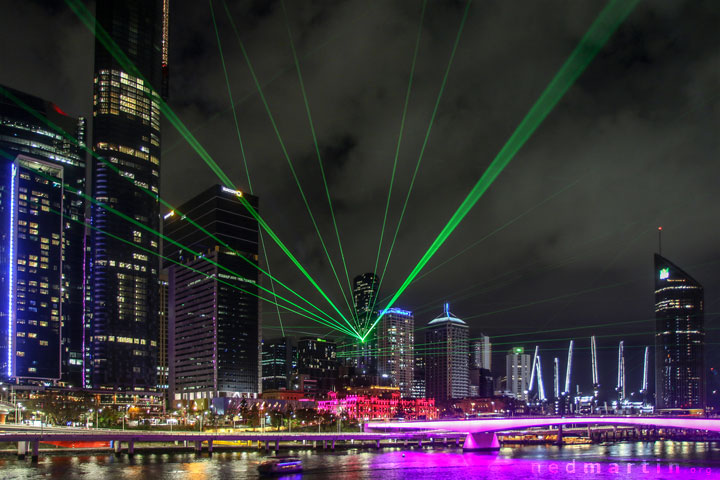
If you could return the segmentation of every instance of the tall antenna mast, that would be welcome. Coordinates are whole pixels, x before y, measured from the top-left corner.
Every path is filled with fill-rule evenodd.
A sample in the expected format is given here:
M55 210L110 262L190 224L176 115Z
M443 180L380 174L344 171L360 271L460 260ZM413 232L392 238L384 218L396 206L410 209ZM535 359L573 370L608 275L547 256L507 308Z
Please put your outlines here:
M658 234L659 250L658 254L662 255L662 245L661 240L662 230L662 226L659 226L658 229Z
M569 345L567 367L565 381L565 385L564 394L570 394L571 379L572 359L574 340L571 340Z

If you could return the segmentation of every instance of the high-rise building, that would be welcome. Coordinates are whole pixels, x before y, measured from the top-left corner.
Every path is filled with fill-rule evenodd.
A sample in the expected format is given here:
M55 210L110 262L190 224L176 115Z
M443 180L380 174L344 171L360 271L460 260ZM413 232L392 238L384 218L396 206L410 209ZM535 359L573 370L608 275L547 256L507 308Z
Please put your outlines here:
M412 396L414 355L414 319L413 312L396 308L391 308L382 317L377 327L377 341L378 351L377 355L378 367L378 374L383 378L387 378L392 386L398 387L402 396L408 398Z
M510 350L506 356L506 371L507 383L506 388L509 393L519 400L527 401L527 393L529 388L531 373L531 356L524 353L524 347L515 347Z
M377 290L379 279L376 274L371 272L360 275L354 278L353 283L353 298L355 309L359 319L367 321L374 320L373 315L377 294Z
M262 373L262 387L263 391L270 390L289 389L293 367L295 362L293 357L296 350L293 345L291 337L281 337L283 338L263 340L262 345L262 359L261 363Z
M169 372L168 363L168 312L169 308L168 301L168 279L167 270L162 270L159 277L159 325L158 348L157 379L157 388L162 391L167 392L168 386L168 376Z
M470 364L471 368L477 368L491 370L491 348L490 337L483 334L481 334L477 339L470 341Z
M333 389L338 375L337 348L335 343L321 338L309 337L299 339L297 347L297 372L300 376L305 375L317 382L317 389L320 391L328 391Z
M684 271L657 253L654 257L655 275L655 307L656 323L655 348L656 408L704 408L706 402L705 393L704 346L705 340L704 317L704 291L702 285Z
M168 355L170 397L172 401L241 396L253 396L258 393L260 378L260 326L258 292L259 273L256 267L258 259L258 224L239 199L241 195L254 209L258 209L258 198L217 185L196 196L178 208L182 215L171 212L165 216L164 235L187 248L182 248L170 242L164 243L164 256L182 264L167 262L164 266L168 269L169 339ZM210 237L186 220L191 219L216 238Z
M0 305L0 377L22 383L52 382L70 386L81 386L83 339L83 295L85 264L85 211L86 159L84 151L86 120L69 116L53 103L3 86L5 94L0 94L0 245L0 288L3 293ZM45 121L51 122L64 131L64 135L48 126Z
M469 370L468 365L469 355L468 340L469 328L466 323L449 312L449 305L445 303L443 314L429 322L425 336L427 352L425 358L426 397L441 401L466 397L469 393Z
M415 355L414 362L414 369L412 393L412 398L426 398L425 368L425 354Z
M153 196L159 194L160 176L160 92L167 92L167 30L168 0L102 0L97 3L96 22L134 65L142 77L125 69L96 36L93 90L93 151L105 160L92 162L92 192L94 198L155 231L160 229L158 200ZM91 212L94 229L91 235L91 269L92 283L88 298L93 300L87 335L90 346L85 353L86 387L122 390L155 389L157 384L158 329L158 266L155 258L148 251L159 252L159 237L94 204ZM110 235L135 243L135 248Z
M375 273L366 273L353 278L353 304L357 317L358 323L367 327L373 324L379 311L375 307L377 299L379 279ZM374 354L377 348L377 329L372 330L365 342L359 342L352 346L355 353L347 358L349 366L357 368L355 374L365 377L372 385L378 372L377 358Z

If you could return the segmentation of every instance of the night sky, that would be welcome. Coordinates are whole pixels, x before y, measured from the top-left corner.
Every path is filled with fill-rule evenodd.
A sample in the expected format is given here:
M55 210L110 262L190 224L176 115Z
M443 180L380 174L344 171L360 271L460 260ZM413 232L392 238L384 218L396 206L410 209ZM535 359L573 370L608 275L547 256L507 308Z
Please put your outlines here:
M708 365L717 365L720 336L720 224L716 219L720 202L720 1L642 1L424 270L429 271L470 245L475 246L411 285L396 305L415 311L416 326L421 327L441 312L442 302L451 302L451 312L469 323L472 337L483 332L495 337L494 373L504 373L504 352L513 345L541 345L546 389L551 390L551 357L564 355L569 337L581 348L589 347L589 334L599 335L601 381L609 390L615 385L617 341L626 340L629 390L640 388L642 346L653 343L653 253L658 250L658 226L663 226L662 253L705 285ZM423 1L287 1L286 5L351 278L374 267L420 14ZM472 4L382 287L383 298L398 287L484 171L606 3L598 0L476 1ZM0 0L0 83L49 99L72 115L92 116L93 36L60 1ZM262 215L341 309L344 303L220 0L213 2L254 191L260 198ZM170 105L231 179L246 192L248 188L208 1L171 2ZM272 1L228 1L230 9L343 284L347 287L280 3ZM386 258L465 7L464 1L429 2L425 16L381 261ZM176 206L219 180L167 121L163 126L162 197ZM268 247L271 272L329 312L330 308L276 247ZM586 391L590 386L589 352L579 349L575 378ZM280 336L274 307L264 305L265 337ZM328 332L285 313L283 323L301 331Z

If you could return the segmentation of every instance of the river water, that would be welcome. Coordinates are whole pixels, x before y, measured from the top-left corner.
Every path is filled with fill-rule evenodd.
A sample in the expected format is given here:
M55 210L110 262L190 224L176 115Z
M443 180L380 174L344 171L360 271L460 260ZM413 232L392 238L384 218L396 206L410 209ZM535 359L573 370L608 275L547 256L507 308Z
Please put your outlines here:
M537 479L541 478L586 480L591 479L641 478L682 480L694 478L720 478L720 443L667 442L647 443L638 442L608 445L548 446L532 446L505 448L495 453L462 453L461 449L425 449L340 450L333 453L305 450L288 452L303 459L304 473L274 478L298 480L303 479L457 480L472 479ZM215 452L211 458L205 453L199 457L192 453L136 453L133 457L98 454L71 456L56 454L42 456L37 464L11 456L0 457L0 479L19 479L160 480L251 479L258 478L257 465L266 457L263 451L242 451L238 452Z

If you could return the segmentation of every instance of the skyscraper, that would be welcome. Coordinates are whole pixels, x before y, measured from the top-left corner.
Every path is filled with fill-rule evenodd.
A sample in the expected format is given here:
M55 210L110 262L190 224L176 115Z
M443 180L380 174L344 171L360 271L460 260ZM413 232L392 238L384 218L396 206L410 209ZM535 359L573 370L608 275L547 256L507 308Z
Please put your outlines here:
M445 303L443 313L429 323L425 334L427 352L425 356L426 397L441 401L466 397L469 393L469 375L468 362L469 358L468 339L469 328L466 323L449 312L449 305Z
M120 171L115 171L104 162L96 160L92 163L93 197L152 229L159 230L159 206L152 194L159 194L160 154L160 125L159 92L167 91L167 30L168 0L102 0L97 3L96 20L145 79L126 71L100 41L96 39L93 96L93 151ZM88 297L93 300L87 335L90 344L85 360L85 386L115 389L155 389L158 348L158 264L146 250L158 252L160 242L157 237L98 206L92 205L92 225L102 231L93 231L91 238L91 266L92 284ZM106 232L136 244L136 249L101 232Z
M529 388L531 373L531 356L524 353L524 347L515 347L509 351L506 357L507 390L518 400L527 400L527 393Z
M655 348L656 408L704 408L706 400L705 394L704 345L705 340L704 319L704 291L702 285L684 271L662 256L655 254L654 258L655 270L655 305L656 323Z
M470 363L471 368L478 368L491 370L491 348L490 337L483 334L481 334L478 338L470 342Z
M262 359L261 363L262 373L262 385L263 391L269 390L288 389L290 384L292 369L294 361L293 356L295 349L292 344L292 339L289 337L281 337L283 338L263 340L262 345Z
M376 299L379 280L376 274L371 272L360 275L354 278L353 283L353 299L356 312L359 320L371 322L374 321L373 315Z
M375 273L370 272L355 277L353 281L353 304L357 317L358 322L362 325L369 327L373 323L378 312L375 306L377 300L379 279ZM374 352L377 347L377 329L373 329L365 342L358 343L352 347L357 353L349 358L350 366L357 368L356 374L364 376L369 379L377 374L377 362Z
M164 256L183 264L165 263L168 273L168 352L170 397L172 401L205 399L239 396L254 396L259 391L260 369L258 271L251 263L258 264L258 224L238 198L242 196L257 210L258 198L217 185L196 196L177 209L183 214L167 213L163 230L167 237L187 247L193 252L168 242L164 244ZM191 219L221 241L211 238L186 220Z
M389 379L391 384L399 388L402 396L406 398L412 397L413 381L414 347L414 318L412 312L396 308L391 308L383 316L377 327L378 365L378 373L381 377Z
M297 351L297 371L299 375L307 375L311 379L317 381L317 386L320 391L325 391L332 390L337 379L338 371L338 366L336 352L336 344L321 338L310 337L306 337L298 340Z
M86 181L84 152L86 119L69 117L54 103L3 86L6 95L0 95L0 220L3 226L0 230L0 285L4 300L0 302L0 377L25 383L41 381L76 386L81 385L83 338L83 293L85 264L84 233L85 200L75 189L84 194ZM52 129L43 120L51 122L64 131L64 135ZM32 110L40 119L26 110Z

